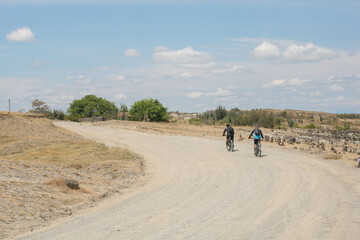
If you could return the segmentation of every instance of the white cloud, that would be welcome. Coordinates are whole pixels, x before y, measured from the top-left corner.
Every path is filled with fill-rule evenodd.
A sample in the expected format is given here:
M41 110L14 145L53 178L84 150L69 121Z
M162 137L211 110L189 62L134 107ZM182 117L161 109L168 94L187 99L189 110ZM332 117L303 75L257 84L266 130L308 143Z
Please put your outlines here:
M286 81L284 80L286 79L277 79L279 80L274 80L269 83L263 85L262 88L265 89L273 87L282 86L284 85Z
M186 95L186 96L190 98L198 98L202 96L204 94L200 92L193 92Z
M219 74L233 74L239 72L245 68L241 65L232 65L226 68L218 69L216 69L212 70L212 73Z
M345 100L346 99L342 96L339 96L334 100L338 102L341 101Z
M340 85L334 84L330 87L331 92L332 91L337 92L343 92L344 90Z
M85 76L83 75L79 75L77 80L76 83L79 84L89 84L91 80L89 78L85 78Z
M40 67L42 64L39 62L41 61L35 60L34 64L36 65L34 66Z
M280 46L266 41L263 42L254 49L254 56L258 58L266 59L275 58L282 59L286 61L318 61L324 59L328 59L333 58L338 56L338 53L332 50L314 45L313 43L308 43L303 45L299 44L290 43L285 41L279 41L279 42L284 50L280 50Z
M71 80L74 79L74 76L68 75L70 76L67 76L63 79L67 80Z
M183 49L176 50L172 50L168 49L162 47L160 51L158 46L153 54L153 59L158 62L179 63L196 63L196 64L209 62L213 59L211 55L209 53L201 51L197 51L195 50L191 47L187 47Z
M280 56L281 54L279 47L271 43L267 42L264 42L258 46L254 49L254 55L259 58L275 58Z
M108 66L101 66L103 67L98 67L92 69L95 71L106 71L112 69Z
M162 46L158 46L154 48L154 52L158 52L169 51L171 50L167 47Z
M228 90L220 88L217 88L215 92L213 92L205 93L206 96L226 96L231 95L231 92Z
M116 76L117 80L124 80L125 78L125 77L121 75L118 75Z
M34 36L35 37L31 30L27 27L22 27L24 28L19 28L16 30L14 30L10 33L5 35L8 41L28 42L34 40Z
M202 96L227 96L231 95L231 92L228 90L220 88L217 88L216 91L210 92L193 92L186 95L187 97L192 98L198 98Z
M311 43L307 43L306 45L302 45L292 44L287 48L283 54L284 58L286 59L300 61L315 61L328 58L332 58L338 55L333 51L332 50L316 46L315 45Z
M127 56L130 57L134 57L141 56L141 54L135 49L128 49L123 53Z
M198 63L186 64L182 64L181 67L196 69L210 69L215 67L216 66L216 62L209 62L205 63Z
M262 87L263 89L267 89L277 87L287 87L288 89L291 87L293 92L298 92L298 89L292 88L295 86L301 86L305 84L306 82L310 82L312 80L306 79L302 79L302 80L297 78L293 78L288 81L287 81L284 79L277 79L263 85Z
M227 89L236 89L238 88L230 84L228 86L227 84Z
M193 77L193 75L189 73L185 72L183 73L181 73L180 76L182 78L189 78Z
M294 78L289 81L289 85L294 86L302 86L304 83L312 81L307 79L301 80L297 78Z
M315 91L311 93L310 92L310 96L321 96L322 95L320 91Z
M127 98L125 94L117 94L119 95L116 95L113 97L117 100L119 100Z

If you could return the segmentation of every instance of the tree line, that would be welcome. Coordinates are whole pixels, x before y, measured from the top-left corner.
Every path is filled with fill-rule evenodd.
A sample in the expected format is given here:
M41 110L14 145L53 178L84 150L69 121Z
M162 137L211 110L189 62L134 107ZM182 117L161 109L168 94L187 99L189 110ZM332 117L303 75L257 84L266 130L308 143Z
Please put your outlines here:
M29 112L44 114L47 118L54 119L78 121L82 118L102 117L106 120L117 119L119 111L125 116L127 112L129 120L142 121L152 121L156 122L167 121L169 117L166 106L165 108L159 100L150 98L139 100L134 103L129 110L125 104L121 104L119 109L114 103L103 98L92 95L87 95L82 98L75 100L71 103L66 113L60 110L51 110L45 102L35 99L32 103L33 109Z

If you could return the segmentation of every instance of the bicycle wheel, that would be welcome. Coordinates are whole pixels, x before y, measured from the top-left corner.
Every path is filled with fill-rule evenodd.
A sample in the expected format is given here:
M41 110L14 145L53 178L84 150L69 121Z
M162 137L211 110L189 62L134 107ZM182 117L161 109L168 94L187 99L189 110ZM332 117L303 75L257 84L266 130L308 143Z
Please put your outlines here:
M227 143L226 141L226 148L229 152L231 150L231 146L228 141Z
M231 143L231 150L233 153L234 149L234 143L232 139L230 143Z
M259 142L257 147L258 149L258 157L261 157L262 152L261 148L261 144Z

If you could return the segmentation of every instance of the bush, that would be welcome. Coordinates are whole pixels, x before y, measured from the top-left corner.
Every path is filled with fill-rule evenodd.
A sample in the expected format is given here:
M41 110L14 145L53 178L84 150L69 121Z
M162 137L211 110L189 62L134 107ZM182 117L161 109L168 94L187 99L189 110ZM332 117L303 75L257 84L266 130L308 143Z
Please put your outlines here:
M318 127L312 123L303 127L306 129L315 129Z
M78 100L74 100L71 104L68 110L69 114L74 117L80 118L89 117L94 117L105 116L107 119L115 117L118 111L118 109L115 105L115 104L105 99L96 97L95 95L88 95Z
M163 107L163 105L156 99L149 98L147 99L143 99L136 102L132 105L130 111L129 111L131 118L131 120L140 121L154 121L159 122L168 120L169 118L167 111L167 108Z
M202 125L203 123L203 121L201 119L197 118L190 118L189 121L190 124L197 125Z
M293 119L289 118L288 117L287 122L290 128L293 128L295 125L295 121Z

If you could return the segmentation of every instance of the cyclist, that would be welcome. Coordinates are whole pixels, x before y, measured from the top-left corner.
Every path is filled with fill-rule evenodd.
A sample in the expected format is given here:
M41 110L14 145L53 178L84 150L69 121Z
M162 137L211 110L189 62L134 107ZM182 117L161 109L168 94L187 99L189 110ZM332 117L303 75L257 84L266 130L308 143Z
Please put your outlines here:
M265 138L264 137L261 130L259 129L259 125L257 124L255 128L254 130L253 128L253 130L248 138L249 138L249 140L254 133L254 150L255 150L258 143L260 142L261 138Z
M225 132L227 132L227 137L226 135L227 142L230 138L233 142L234 140L234 136L235 132L234 134L234 129L231 127L229 123L227 123L226 126L225 130L223 132L223 136L225 136Z

